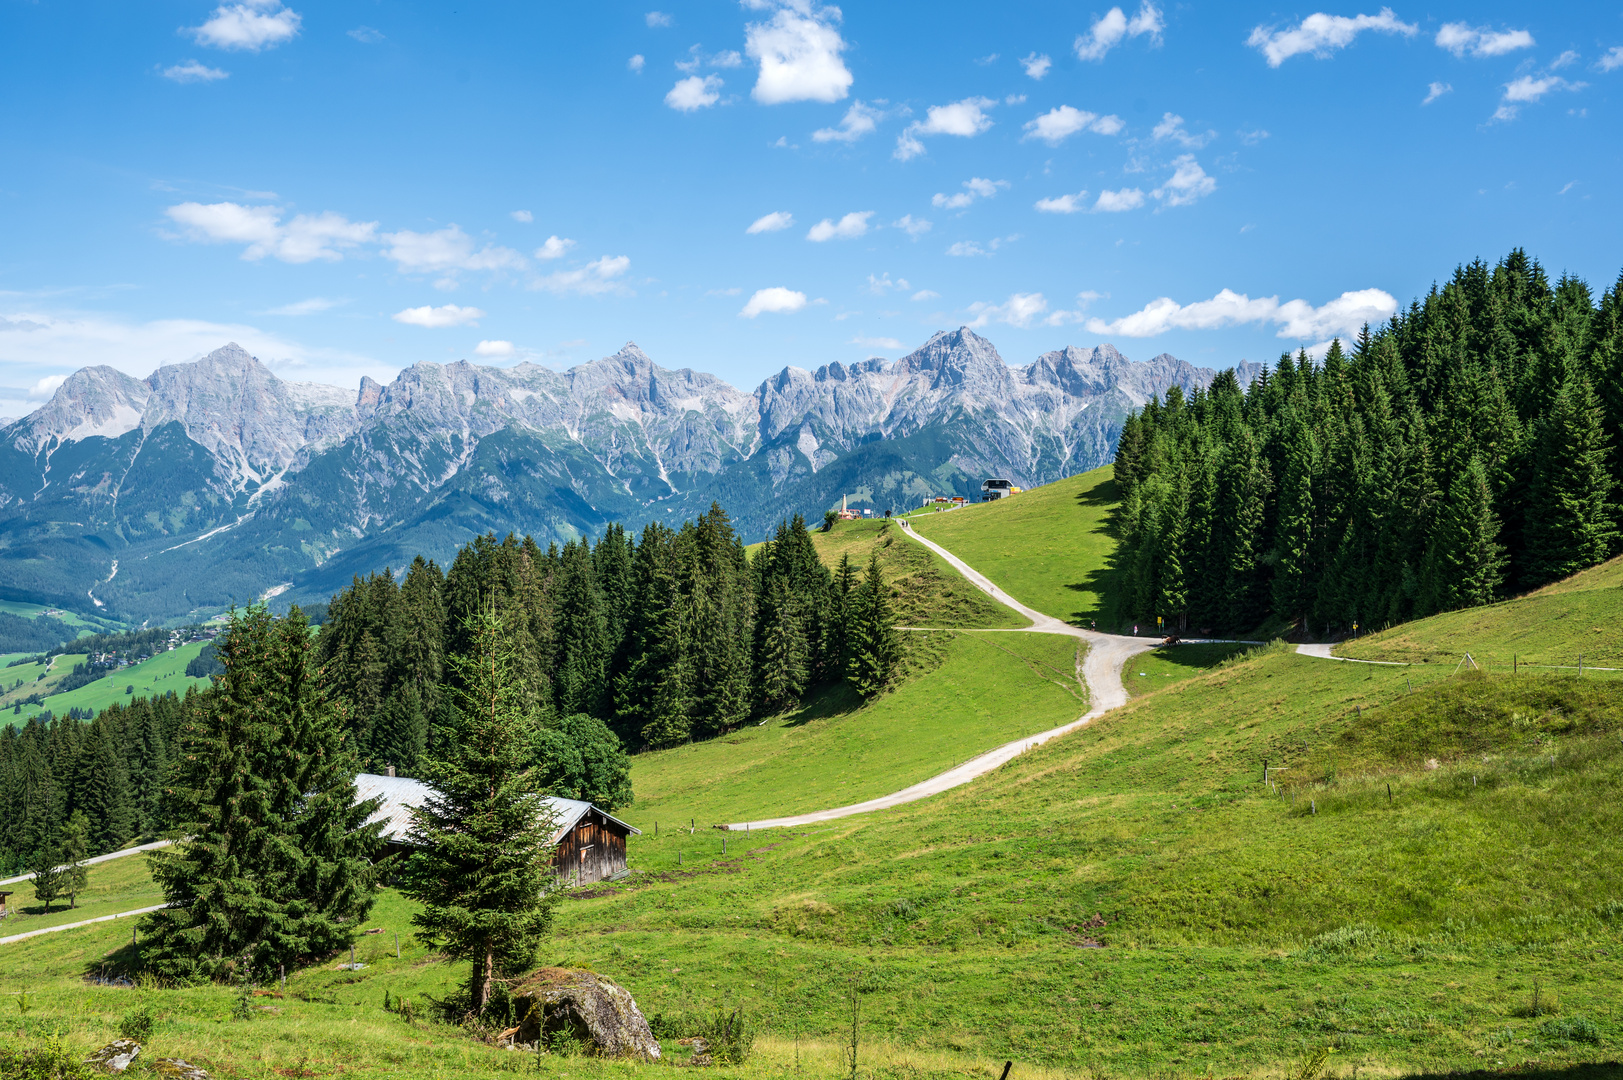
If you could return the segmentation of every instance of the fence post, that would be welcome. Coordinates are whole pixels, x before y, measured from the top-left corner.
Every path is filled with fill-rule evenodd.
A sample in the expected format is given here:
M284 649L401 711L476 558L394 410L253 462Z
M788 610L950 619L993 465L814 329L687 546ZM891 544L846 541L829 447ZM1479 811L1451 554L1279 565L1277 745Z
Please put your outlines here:
M394 934L396 949L397 960L400 960L400 948L398 932L397 929Z

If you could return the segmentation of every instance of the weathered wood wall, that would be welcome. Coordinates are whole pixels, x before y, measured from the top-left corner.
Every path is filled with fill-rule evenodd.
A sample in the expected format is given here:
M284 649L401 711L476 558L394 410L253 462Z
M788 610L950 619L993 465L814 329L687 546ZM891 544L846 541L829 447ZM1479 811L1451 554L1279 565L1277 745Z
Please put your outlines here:
M554 863L558 877L566 882L572 878L577 884L586 884L607 878L626 867L626 835L595 812L590 812L564 837L556 848Z

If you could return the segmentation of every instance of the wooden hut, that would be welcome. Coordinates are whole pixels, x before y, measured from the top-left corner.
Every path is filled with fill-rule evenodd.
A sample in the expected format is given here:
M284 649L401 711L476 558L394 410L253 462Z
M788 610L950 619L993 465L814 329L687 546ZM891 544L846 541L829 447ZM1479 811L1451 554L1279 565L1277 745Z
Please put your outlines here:
M641 832L588 802L547 796L544 801L553 819L554 875L566 884L585 884L619 876L627 872L627 837ZM382 802L367 823L383 821L382 835L392 851L409 852L410 809L420 805L433 789L416 779L360 773L356 778L357 802L378 798Z

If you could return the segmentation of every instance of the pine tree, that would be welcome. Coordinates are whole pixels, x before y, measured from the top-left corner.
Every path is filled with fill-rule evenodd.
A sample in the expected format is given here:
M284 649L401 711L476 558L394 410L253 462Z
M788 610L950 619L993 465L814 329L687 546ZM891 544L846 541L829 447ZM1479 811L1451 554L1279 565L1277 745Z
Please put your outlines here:
M888 588L883 581L875 552L870 558L863 583L856 591L852 605L849 638L850 657L846 671L847 679L853 688L865 698L872 698L887 689L894 678L900 657L900 649L893 623L894 619L889 605Z
M474 647L451 661L459 682L456 733L445 742L454 748L446 757L428 756L421 771L434 792L413 814L412 841L418 848L405 869L403 890L423 906L411 919L425 943L471 965L468 987L469 1013L480 1014L488 1003L495 980L526 967L551 924L559 893L549 887L552 822L539 797L539 771L530 758L537 724L516 677L503 619L492 602L462 634Z
M1503 550L1496 541L1499 529L1487 472L1479 459L1473 458L1450 486L1435 527L1422 574L1422 607L1428 611L1446 611L1493 602L1502 581L1505 560Z
M1607 456L1599 409L1588 379L1575 373L1565 380L1547 413L1536 427L1534 461L1526 520L1527 567L1523 580L1527 585L1539 585L1565 577L1606 558L1615 540L1615 527L1610 499L1614 482L1607 470Z

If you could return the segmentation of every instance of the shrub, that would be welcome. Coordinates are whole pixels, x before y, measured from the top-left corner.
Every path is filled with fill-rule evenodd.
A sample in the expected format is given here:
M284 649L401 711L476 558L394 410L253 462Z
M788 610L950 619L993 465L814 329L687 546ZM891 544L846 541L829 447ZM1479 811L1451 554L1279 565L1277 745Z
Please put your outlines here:
M73 1058L62 1044L59 1036L53 1036L44 1046L30 1050L18 1050L0 1049L0 1080L88 1080L95 1075L85 1065Z
M150 1039L156 1020L156 1011L150 1003L143 1003L126 1013L121 1020L119 1030L121 1036L144 1044Z
M705 1040L714 1061L720 1064L741 1065L746 1062L752 1051L756 1033L740 1004L730 1011L718 1008L713 1017L702 1026L699 1033Z
M1600 1042L1600 1033L1596 1024L1584 1017L1575 1015L1567 1018L1547 1020L1538 1027L1538 1034L1546 1039L1594 1044Z

